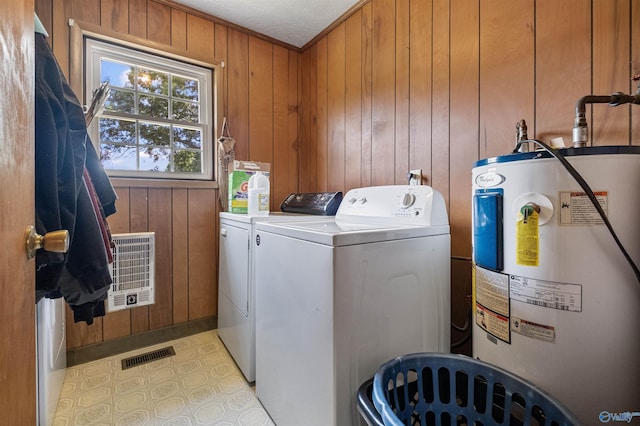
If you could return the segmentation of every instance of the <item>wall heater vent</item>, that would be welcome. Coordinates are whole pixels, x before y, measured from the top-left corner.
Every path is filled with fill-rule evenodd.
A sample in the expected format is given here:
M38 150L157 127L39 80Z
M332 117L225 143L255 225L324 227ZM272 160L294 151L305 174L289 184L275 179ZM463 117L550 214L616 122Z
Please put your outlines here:
M155 303L155 233L150 232L142 233L113 234L112 239L114 243L113 254L113 262L110 266L110 271L113 282L108 293L107 312L112 312Z

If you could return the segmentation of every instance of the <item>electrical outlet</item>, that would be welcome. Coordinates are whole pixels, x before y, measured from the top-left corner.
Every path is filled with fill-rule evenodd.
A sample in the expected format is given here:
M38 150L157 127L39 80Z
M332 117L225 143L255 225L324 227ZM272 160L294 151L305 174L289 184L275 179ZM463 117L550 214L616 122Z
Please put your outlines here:
M422 183L422 170L420 169L409 170L409 185L421 185Z

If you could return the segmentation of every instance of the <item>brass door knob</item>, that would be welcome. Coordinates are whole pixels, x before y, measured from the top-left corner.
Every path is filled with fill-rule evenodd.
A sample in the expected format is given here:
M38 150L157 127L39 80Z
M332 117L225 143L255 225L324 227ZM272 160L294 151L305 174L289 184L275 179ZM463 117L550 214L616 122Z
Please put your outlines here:
M34 258L38 249L43 249L50 252L67 253L69 246L69 234L67 230L61 230L49 232L43 236L36 233L35 227L30 225L27 228L25 232L27 258L30 259Z

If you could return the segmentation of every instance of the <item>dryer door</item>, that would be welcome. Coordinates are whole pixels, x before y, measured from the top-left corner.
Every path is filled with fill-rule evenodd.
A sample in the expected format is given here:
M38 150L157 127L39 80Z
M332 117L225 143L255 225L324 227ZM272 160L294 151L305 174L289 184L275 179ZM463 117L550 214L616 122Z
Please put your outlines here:
M221 223L220 227L219 260L219 289L220 293L228 298L231 302L244 316L248 316L249 274L249 230L233 226L226 223Z

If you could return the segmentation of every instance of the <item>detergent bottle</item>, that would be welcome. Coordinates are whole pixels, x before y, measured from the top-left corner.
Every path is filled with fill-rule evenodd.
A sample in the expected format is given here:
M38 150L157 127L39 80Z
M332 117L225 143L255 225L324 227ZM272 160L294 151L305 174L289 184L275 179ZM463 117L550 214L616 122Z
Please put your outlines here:
M259 216L268 216L270 208L270 185L269 178L260 171L256 171L254 175L251 176L248 182L248 202L247 211L248 215Z

